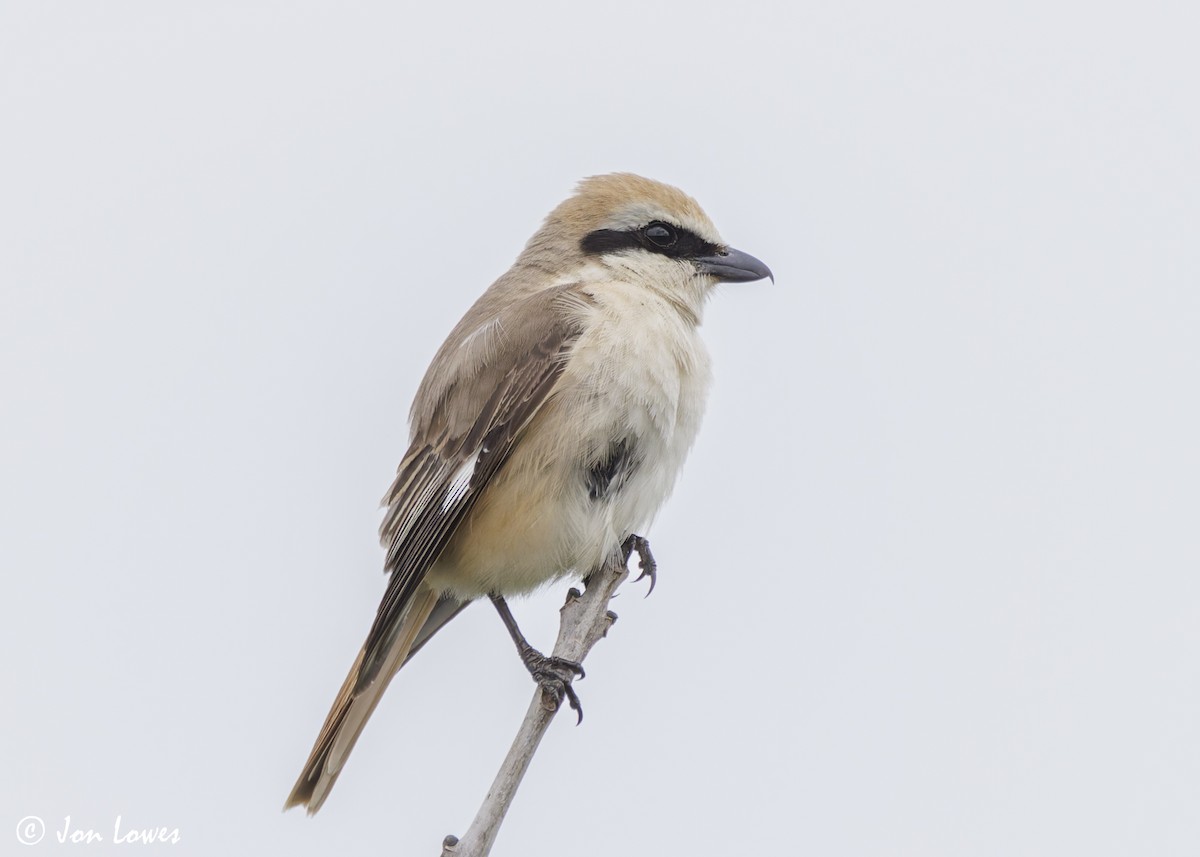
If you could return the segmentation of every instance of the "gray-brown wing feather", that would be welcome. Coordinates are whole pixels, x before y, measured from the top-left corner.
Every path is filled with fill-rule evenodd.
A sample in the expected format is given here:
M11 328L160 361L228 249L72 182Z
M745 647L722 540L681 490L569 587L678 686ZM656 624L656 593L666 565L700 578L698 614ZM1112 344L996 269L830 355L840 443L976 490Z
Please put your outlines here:
M560 314L547 315L542 337L515 362L484 401L476 419L460 433L445 426L433 442L414 443L400 468L389 498L392 504L382 530L389 540L385 567L391 577L368 636L356 686L357 692L374 680L399 626L400 617L430 568L489 482L508 459L521 432L552 392L579 331ZM469 479L455 479L457 473L473 460Z
M415 637L414 641L401 666L405 664L414 657L436 632L447 624L472 602L466 601L460 601L452 596L443 595L437 602Z

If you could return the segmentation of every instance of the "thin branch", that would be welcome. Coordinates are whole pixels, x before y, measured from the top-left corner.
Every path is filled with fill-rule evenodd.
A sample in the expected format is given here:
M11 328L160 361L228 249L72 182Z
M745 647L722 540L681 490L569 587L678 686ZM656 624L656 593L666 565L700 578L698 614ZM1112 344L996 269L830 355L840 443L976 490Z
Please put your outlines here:
M461 839L448 835L443 843L442 857L487 857L519 785L551 721L557 712L557 704L538 688L515 739L468 831ZM581 663L594 644L604 635L617 617L607 609L612 595L628 575L625 559L618 552L588 578L585 592L581 594L575 589L570 590L566 602L560 611L561 621L559 634L553 650L554 656Z

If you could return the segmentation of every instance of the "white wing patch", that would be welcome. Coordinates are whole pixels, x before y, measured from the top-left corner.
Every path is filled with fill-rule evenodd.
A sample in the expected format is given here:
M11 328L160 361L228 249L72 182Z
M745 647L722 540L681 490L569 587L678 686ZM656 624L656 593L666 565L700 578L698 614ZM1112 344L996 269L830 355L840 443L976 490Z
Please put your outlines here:
M459 468L453 476L445 498L440 509L445 512L455 505L468 491L479 458L484 450L480 449L468 458Z

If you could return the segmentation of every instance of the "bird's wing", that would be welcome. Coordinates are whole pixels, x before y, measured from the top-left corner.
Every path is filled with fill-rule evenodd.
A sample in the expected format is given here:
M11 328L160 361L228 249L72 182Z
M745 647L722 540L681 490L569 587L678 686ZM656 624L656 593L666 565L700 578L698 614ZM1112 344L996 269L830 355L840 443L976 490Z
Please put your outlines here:
M552 394L580 331L579 316L570 310L581 298L558 289L533 294L507 312L491 313L476 337L462 336L459 326L435 359L417 400L414 440L384 501L388 510L381 528L390 580L370 632L334 702L302 772L284 806L306 805L311 815L323 804L367 721L395 673L437 628L456 615L462 605L442 598L422 583L425 575L485 487L507 460L525 427Z
M523 430L553 392L580 331L573 315L554 303L563 293L557 289L528 298L545 306L513 308L511 323L506 312L487 324L490 337L487 366L469 366L445 385L444 400L439 419L419 428L385 499L388 509L380 530L387 548L385 567L391 576L367 639L355 691L360 691L375 680L401 624L400 619L430 568L485 488L508 459ZM465 400L477 403L469 419L454 419L455 406Z

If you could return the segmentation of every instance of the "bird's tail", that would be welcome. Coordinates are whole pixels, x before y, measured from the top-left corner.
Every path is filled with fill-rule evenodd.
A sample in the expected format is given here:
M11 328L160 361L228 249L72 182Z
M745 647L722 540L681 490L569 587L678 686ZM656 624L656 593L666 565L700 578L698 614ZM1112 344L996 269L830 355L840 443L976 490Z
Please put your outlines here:
M423 586L412 598L401 621L399 630L374 681L356 693L355 686L365 654L365 648L360 651L343 684L325 721L303 770L285 804L284 809L304 804L309 815L316 813L325 801L358 737L394 675L407 659L439 599L434 591Z

